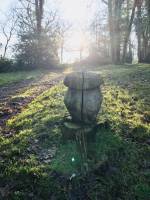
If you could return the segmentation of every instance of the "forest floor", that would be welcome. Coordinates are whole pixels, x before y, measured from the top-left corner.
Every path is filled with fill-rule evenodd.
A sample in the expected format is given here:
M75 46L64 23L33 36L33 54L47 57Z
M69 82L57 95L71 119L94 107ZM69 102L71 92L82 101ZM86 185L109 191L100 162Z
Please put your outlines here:
M81 159L74 140L62 143L62 127L65 119L68 113L63 102L63 100L66 89L61 81L64 75L60 72L46 72L46 74L36 75L31 79L20 81L16 84L14 80L8 85L6 80L0 88L1 109L0 116L1 125L0 144L0 199L17 200L24 200L28 199L39 200L46 200L50 199L55 200L76 200L80 199L95 200L99 199L108 200L148 200L150 195L150 125L150 65L144 64L137 65L113 66L114 65L92 67L88 69L99 73L104 81L102 88L103 99L102 108L97 118L96 142L91 144L91 151L94 147L93 155L88 162L90 170L85 174L80 173L80 169Z

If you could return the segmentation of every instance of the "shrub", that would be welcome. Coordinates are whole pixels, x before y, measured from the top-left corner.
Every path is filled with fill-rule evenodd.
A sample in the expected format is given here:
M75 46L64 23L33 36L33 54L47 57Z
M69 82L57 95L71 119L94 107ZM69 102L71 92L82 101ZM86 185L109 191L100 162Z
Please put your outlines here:
M13 69L13 65L14 67L13 61L5 58L0 58L0 72L6 72L14 70Z

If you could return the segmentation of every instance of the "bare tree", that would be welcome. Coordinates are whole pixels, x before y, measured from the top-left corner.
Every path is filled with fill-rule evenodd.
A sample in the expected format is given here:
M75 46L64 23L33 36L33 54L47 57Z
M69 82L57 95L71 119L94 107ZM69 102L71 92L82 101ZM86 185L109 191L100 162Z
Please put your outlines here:
M143 2L143 0L134 0L132 9L131 16L130 18L128 27L126 33L123 46L123 51L122 60L123 64L125 61L127 49L127 47L130 35L132 29L133 21L134 20L136 7L139 6L137 7L141 6L141 5Z
M0 25L1 31L3 35L5 41L3 45L4 45L4 50L2 56L4 58L6 57L7 51L9 47L10 42L12 38L14 35L18 19L15 12L15 9L11 9L10 12L10 14L5 16L5 21Z
M63 59L64 49L64 45L67 34L67 33L70 29L72 26L71 24L63 22L61 22L59 28L59 34L58 32L59 36L60 50L60 62L63 63Z
M22 62L26 65L39 67L49 65L54 62L58 60L58 48L59 28L60 26L58 18L58 14L56 10L50 10L50 7L48 11L47 12L46 7L44 10L44 1L42 0L20 0L20 3L17 9L17 14L19 19L18 22L18 42L15 49L16 51L16 58Z

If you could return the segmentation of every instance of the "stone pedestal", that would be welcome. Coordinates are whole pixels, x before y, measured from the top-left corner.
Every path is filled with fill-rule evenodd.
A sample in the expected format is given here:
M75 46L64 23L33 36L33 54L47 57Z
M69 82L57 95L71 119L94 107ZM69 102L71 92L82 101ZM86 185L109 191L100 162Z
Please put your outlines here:
M84 125L75 123L70 121L71 122L68 121L64 122L64 123L62 127L62 136L63 142L67 142L65 141L71 140L75 141L76 139L80 137L81 133L85 134L83 135L87 138L87 142L88 140L90 141L94 141L95 139L96 134L95 127L94 125L90 126L92 125Z

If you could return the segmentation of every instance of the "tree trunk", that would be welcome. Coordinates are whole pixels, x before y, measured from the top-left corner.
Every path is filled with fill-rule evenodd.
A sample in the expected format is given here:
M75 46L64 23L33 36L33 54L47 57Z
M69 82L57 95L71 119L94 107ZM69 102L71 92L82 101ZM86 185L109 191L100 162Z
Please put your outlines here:
M142 46L141 40L142 38L141 39L142 35L142 31L141 33L142 29L141 24L142 26L141 17L141 6L139 6L141 5L137 6L137 33L138 47L138 61L139 63L142 62L142 48L141 50Z
M112 62L115 64L119 64L120 62L120 40L121 42L120 35L120 26L121 12L122 0L109 0L108 3L108 11L109 17L108 15L109 27L110 38L111 50L111 54Z
M122 61L124 64L125 60L127 51L127 47L130 35L131 31L134 18L135 14L136 7L137 5L137 1L139 0L134 0L134 3L132 9L131 17L129 23L129 24L125 37L123 47L123 52Z
M150 63L150 1L148 0L145 1L145 2L147 17L148 20L147 21L146 30L143 34L143 46L145 50L144 51L145 55L144 60L144 62L149 63Z
M113 21L112 6L112 0L109 0L108 3L108 13L109 17L108 15L109 27L110 40L111 48L111 57L113 64L114 62L114 52L113 45L114 47L113 40L113 34L114 36L113 31Z
M6 54L8 46L8 39L7 41L4 49L3 58L7 57L6 56Z
M35 0L35 9L36 15L37 29L37 33L40 35L41 34L42 26L43 10L44 4L44 0Z
M120 1L116 0L115 5L115 13L116 13L115 17L116 15L115 19L116 17L115 22L115 31L114 33L116 46L115 59L115 64L120 64L120 39L121 41L120 34L120 27L121 11L121 6L122 4L120 0L118 0Z
M42 26L43 10L44 4L44 0L35 0L35 8L36 18L36 22L37 28L36 26L37 32L37 46L38 44L37 52L36 63L37 61L36 65L39 67L41 67L42 63L42 61L41 57L42 59L41 52L42 54L41 49L41 44L42 46L41 42L42 38L41 39Z

